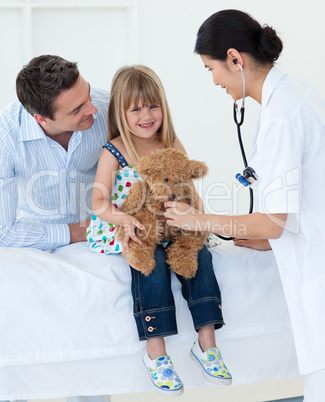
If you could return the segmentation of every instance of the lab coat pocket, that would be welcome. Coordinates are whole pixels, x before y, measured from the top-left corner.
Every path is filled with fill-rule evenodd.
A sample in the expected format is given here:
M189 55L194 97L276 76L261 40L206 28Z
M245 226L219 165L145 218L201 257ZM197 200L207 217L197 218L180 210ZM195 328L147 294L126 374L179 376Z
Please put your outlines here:
M325 323L325 273L307 282L300 286L300 292L303 311L304 309L305 323L311 346L317 359L321 364L325 364L325 349L324 345Z

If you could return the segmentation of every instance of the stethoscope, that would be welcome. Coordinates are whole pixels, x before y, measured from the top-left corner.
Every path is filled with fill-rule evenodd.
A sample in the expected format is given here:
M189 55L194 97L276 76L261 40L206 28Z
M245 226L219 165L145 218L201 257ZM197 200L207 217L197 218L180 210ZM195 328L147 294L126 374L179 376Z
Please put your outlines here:
M253 203L254 205L253 190L249 186L257 180L257 175L253 168L249 167L247 161L241 134L241 127L244 122L245 108L245 79L243 69L241 65L239 64L237 59L233 59L233 63L239 66L241 71L242 76L243 90L242 104L240 110L235 100L234 104L233 113L234 121L237 127L237 131L239 144L245 168L243 171L243 174L237 173L235 177L240 183L246 187L249 187L250 204L249 209L249 214L253 213ZM233 237L227 237L220 235L216 235L223 240L233 240Z

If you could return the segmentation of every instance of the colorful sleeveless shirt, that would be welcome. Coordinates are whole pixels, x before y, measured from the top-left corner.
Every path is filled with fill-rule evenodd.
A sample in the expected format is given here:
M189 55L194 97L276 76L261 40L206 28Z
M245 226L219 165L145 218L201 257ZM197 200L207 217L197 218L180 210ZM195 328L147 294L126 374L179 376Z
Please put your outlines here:
M109 254L122 252L122 243L116 239L115 233L117 229L115 225L104 221L97 217L93 213L89 227L87 229L87 245L93 252ZM122 168L117 171L116 178L111 195L111 202L116 208L121 209L125 198L133 184L137 181L141 179L137 174L135 170L132 166L128 166L127 162L117 149L109 141L104 147L114 155L117 159Z

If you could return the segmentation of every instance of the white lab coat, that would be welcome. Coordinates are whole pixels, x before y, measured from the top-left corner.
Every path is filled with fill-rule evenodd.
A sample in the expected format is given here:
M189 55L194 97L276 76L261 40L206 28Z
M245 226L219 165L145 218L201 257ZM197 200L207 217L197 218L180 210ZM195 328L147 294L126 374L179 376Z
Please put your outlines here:
M257 210L263 213L289 213L285 229L280 239L270 241L278 266L292 323L300 371L302 375L317 371L325 368L325 207L325 98L308 84L283 74L276 68L272 68L263 85L261 110L253 134L253 151L248 164L257 172L258 180L252 186L257 198Z

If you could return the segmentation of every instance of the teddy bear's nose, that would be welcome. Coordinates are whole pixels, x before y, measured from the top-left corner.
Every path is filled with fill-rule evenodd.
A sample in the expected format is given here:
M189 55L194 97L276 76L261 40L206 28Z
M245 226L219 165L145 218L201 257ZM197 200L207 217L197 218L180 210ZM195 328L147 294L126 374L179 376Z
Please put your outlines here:
M175 194L171 193L168 197L168 200L171 201L175 199L176 198Z

